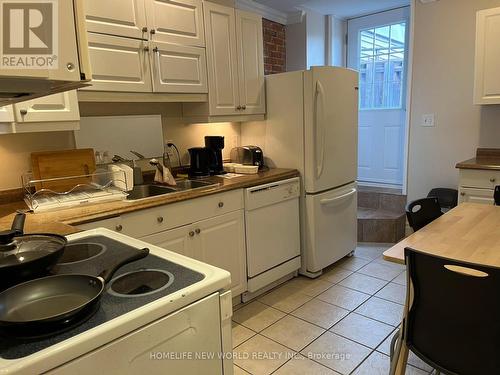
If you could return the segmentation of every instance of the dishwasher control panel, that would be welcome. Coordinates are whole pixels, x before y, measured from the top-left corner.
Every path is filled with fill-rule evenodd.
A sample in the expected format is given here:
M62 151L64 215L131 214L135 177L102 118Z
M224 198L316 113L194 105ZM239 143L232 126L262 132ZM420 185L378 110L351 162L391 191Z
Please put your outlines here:
M300 182L299 178L286 179L288 180L279 181L246 189L245 194L245 209L249 210L277 203L284 200L298 198L300 194Z

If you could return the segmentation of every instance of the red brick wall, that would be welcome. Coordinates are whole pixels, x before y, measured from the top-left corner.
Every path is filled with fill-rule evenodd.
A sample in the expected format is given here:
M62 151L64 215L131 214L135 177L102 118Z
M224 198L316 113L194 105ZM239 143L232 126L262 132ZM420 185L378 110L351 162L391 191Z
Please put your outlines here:
M284 72L286 71L286 57L285 34L285 25L265 19L263 19L263 29L264 51L264 69L266 75Z

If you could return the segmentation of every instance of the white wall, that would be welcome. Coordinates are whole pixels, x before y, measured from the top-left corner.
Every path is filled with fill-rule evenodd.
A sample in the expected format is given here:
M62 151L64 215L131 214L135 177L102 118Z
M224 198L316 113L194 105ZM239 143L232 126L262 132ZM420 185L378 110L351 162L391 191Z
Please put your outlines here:
M329 40L331 57L330 56L331 65L335 66L339 66L346 67L346 44L347 22L348 21L340 19L333 16L329 16L330 20L330 42Z
M306 70L306 54L307 56L306 47L306 23L304 18L302 22L290 24L286 26L286 67L287 71Z
M429 190L434 187L449 187L456 188L458 184L458 170L454 167L457 162L473 157L478 146L500 148L500 106L476 106L472 104L474 65L475 31L476 10L500 6L500 0L442 0L425 5L416 0L412 93L411 102L408 168L408 200L426 196ZM420 127L422 114L434 113L436 117L436 126L432 128Z
M307 59L307 70L312 66L324 66L326 63L326 16L307 9L305 18L306 24L306 34L307 39L306 43Z

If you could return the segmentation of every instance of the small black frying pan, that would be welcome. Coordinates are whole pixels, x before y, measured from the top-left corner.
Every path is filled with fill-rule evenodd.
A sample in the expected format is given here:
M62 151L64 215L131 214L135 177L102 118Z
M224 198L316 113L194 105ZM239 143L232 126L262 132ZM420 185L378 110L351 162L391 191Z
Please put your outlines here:
M0 290L16 284L20 282L44 275L55 265L63 254L67 241L65 237L55 234L24 234L24 230L25 214L18 213L14 218L11 229L0 232L0 273L2 280Z
M14 335L17 330L24 331L44 329L48 325L55 327L64 325L69 320L83 311L95 311L94 306L98 304L106 284L118 268L127 263L143 258L149 254L149 249L137 249L137 255L122 262L103 272L98 276L75 274L68 274L49 276L28 281L14 286L0 293L0 330Z

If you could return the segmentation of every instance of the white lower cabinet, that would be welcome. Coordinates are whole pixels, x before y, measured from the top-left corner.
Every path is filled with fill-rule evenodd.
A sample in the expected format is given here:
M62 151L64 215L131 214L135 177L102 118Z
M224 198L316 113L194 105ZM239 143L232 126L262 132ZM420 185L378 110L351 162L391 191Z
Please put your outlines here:
M234 297L246 291L246 259L244 229L244 218L243 209L227 214L204 220L180 227L143 237L142 240L166 249L204 262L231 272L232 287L231 292Z
M107 219L78 225L79 229L86 230L103 227L131 236L160 247L201 261L226 270L231 273L232 287L232 296L238 296L247 290L245 230L244 225L244 206L243 191L239 189L208 196L136 211Z
M489 189L471 188L466 188L460 187L459 192L459 203L463 203L465 202L492 205L494 204L494 190Z
M500 171L494 170L461 169L460 169L459 190L459 203L466 202L493 205L494 203L494 192L495 186L500 184Z

